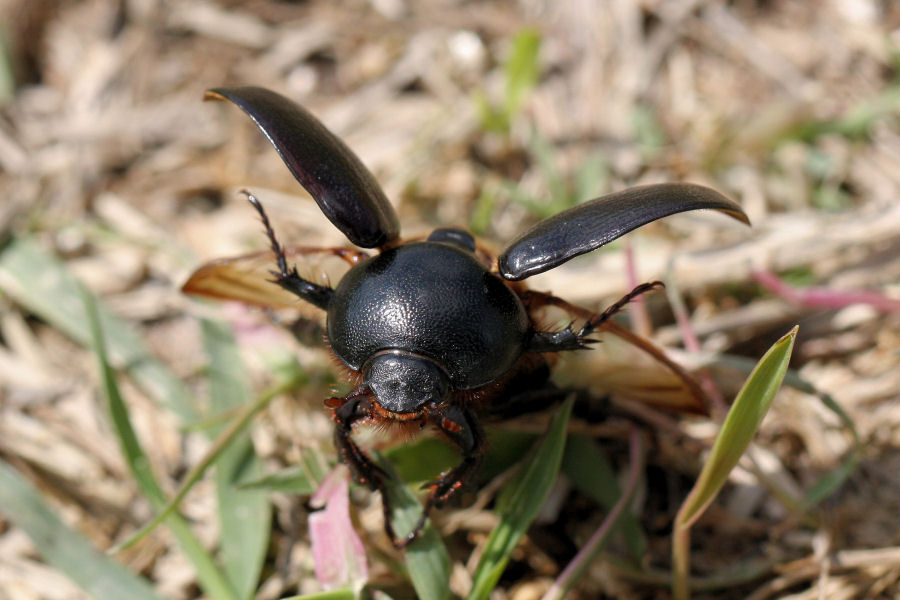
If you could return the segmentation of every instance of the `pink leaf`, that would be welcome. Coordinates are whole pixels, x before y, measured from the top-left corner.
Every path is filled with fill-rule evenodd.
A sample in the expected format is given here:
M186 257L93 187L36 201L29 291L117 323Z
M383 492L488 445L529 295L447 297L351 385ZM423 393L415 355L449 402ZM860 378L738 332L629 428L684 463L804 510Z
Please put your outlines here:
M338 464L326 477L310 500L310 505L314 508L322 508L310 514L308 522L314 566L317 579L326 590L335 589L349 586L358 590L368 579L368 570L364 548L361 540L353 528L349 512L349 472L346 466Z

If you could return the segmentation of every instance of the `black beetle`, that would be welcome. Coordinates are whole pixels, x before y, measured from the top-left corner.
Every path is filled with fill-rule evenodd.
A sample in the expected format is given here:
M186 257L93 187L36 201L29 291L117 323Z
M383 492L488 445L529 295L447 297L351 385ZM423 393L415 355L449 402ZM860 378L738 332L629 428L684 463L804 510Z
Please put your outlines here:
M405 538L398 540L392 529L385 499L385 529L399 548L416 538L431 507L448 500L479 465L486 444L477 416L546 383L554 353L584 349L592 340L586 337L635 296L659 284L642 284L601 314L590 317L576 331L571 325L560 331L543 331L534 316L537 307L568 304L556 297L527 290L520 280L556 267L574 257L593 250L642 225L679 212L701 209L717 209L749 225L741 206L711 189L693 184L664 184L633 187L576 206L541 222L514 241L494 262L465 230L438 228L424 240L400 241L398 218L375 179L346 145L303 108L277 93L257 87L211 89L206 98L230 100L248 114L271 142L298 181L310 193L328 219L356 246L380 250L373 258L357 250L326 249L352 265L334 288L303 277L288 262L288 256L314 251L285 249L279 244L261 204L248 193L265 226L277 266L272 282L326 313L327 341L356 386L347 396L325 401L334 414L336 446L358 481L383 492L385 475L351 439L352 425L364 421L399 425L413 430L432 425L462 450L463 462L428 485L429 492L421 522ZM264 305L266 300L220 285L244 257L211 263L197 271L183 288L188 293L227 297Z

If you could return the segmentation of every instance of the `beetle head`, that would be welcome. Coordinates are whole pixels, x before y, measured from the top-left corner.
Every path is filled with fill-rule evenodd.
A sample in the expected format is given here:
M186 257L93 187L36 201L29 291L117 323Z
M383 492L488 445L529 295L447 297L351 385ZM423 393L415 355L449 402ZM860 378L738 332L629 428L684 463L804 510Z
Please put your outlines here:
M395 413L414 413L430 402L440 402L447 394L450 388L449 378L433 361L426 357L398 350L381 351L371 358L363 368L364 377L377 402L382 408Z

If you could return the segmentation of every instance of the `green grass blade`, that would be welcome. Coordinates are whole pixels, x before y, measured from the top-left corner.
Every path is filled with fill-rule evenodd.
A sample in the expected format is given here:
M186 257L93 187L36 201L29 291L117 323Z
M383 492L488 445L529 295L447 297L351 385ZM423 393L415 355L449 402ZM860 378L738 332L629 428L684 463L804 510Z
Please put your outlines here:
M303 496L308 496L313 494L325 477L329 468L334 459L333 451L326 455L315 447L304 448L300 458L300 463L279 470L254 479L250 479L241 483L240 488L245 489L258 489L270 492L283 492Z
M501 106L496 106L489 99L484 90L477 91L473 98L482 130L504 135L509 135L513 121L520 111L523 104L538 82L540 75L539 52L541 39L538 30L530 27L518 32L513 39L510 53L504 64L504 96Z
M15 470L0 459L0 510L10 522L21 529L30 537L38 552L46 562L67 576L80 587L92 598L103 600L111 598L127 598L131 600L161 600L146 581L97 551L87 540L60 520L36 490Z
M786 374L798 328L795 326L791 331L775 343L760 360L738 394L727 415L707 460L692 490L682 505L676 517L673 538L673 594L678 600L683 600L689 597L688 575L689 571L689 530L719 492L755 434Z
M518 32L513 39L511 53L504 66L504 70L506 77L506 85L504 110L509 123L517 115L522 105L537 83L540 76L539 53L541 39L538 31L533 28L527 28Z
M490 427L486 429L487 445L487 451L482 465L479 470L482 481L490 481L516 467L523 457L533 450L539 440L543 439L543 434L520 431L498 427Z
M509 131L510 126L505 114L493 106L484 90L477 90L473 96L476 111L479 117L480 126L484 131L507 135Z
M582 434L573 434L568 437L561 468L575 488L598 503L608 512L617 504L621 495L621 488L619 481L608 460L606 455L598 445L590 436ZM646 554L646 538L635 515L625 511L619 518L617 528L623 535L632 560L636 565Z
M245 490L263 490L267 492L282 492L302 496L312 495L316 488L316 483L312 481L303 467L299 465L292 465L276 472L243 481L238 487Z
M436 478L438 474L455 466L460 460L460 453L443 439L423 435L407 443L399 444L381 453L398 475L398 479L412 485L426 483Z
M728 413L711 451L708 459L692 491L679 511L679 520L686 525L692 524L718 493L749 444L770 406L787 370L797 331L796 327L771 347L759 362L744 384Z
M606 157L600 153L594 153L586 158L584 162L579 166L575 174L575 204L581 203L600 196L609 186L609 168Z
M624 517L628 514L627 510L630 505L644 469L644 452L640 430L633 424L629 437L629 461L628 478L623 489L615 503L608 511L603 521L579 551L573 560L565 567L549 590L544 595L544 600L561 600L568 597L570 591L600 554L613 532Z
M496 510L500 520L488 539L481 559L474 574L472 591L469 596L470 600L488 598L506 566L511 554L541 508L559 472L566 440L566 429L575 396L570 396L562 405L550 424L548 432L533 454L522 462L520 470L498 495Z
M419 539L415 542L409 545L405 551L405 565L407 569L417 597L422 600L442 600L450 595L449 582L451 567L449 554L439 534L433 527L426 525ZM407 527L405 522L402 527Z
M127 407L122 398L112 369L108 361L97 307L92 297L85 291L82 295L89 328L94 342L109 412L127 464L137 484L156 510L161 510L166 504L166 498L150 467L150 462L133 429ZM225 599L237 599L234 591L203 546L180 516L171 513L166 519L166 523L186 555L195 567L199 584L210 597Z
M10 32L5 23L0 29L0 107L4 106L13 100L16 90L16 83L15 70L13 66L14 62L10 41L9 42Z
M237 433L228 447L224 449L215 464L215 477L221 535L220 553L226 573L241 598L252 598L257 586L267 550L270 530L271 508L268 495L264 490L242 489L239 485L245 480L262 477L265 466L256 455L248 432ZM204 345L209 362L210 406L214 414L228 412L247 403L251 399L250 387L245 377L242 361L232 335L226 325L204 319L201 324ZM225 427L219 427L212 431L217 434Z
M0 287L17 302L77 342L87 347L91 345L91 333L85 318L78 282L59 260L47 252L32 238L14 239L0 251ZM199 416L194 407L191 396L184 384L152 355L137 331L129 324L98 303L97 310L102 328L106 335L106 345L110 363L117 369L124 369L135 382L154 399L171 410L187 423L196 420Z
M812 143L819 136L831 134L836 134L851 139L859 139L869 135L872 127L878 120L893 114L900 108L900 85L895 84L887 87L878 95L864 99L848 110L844 116L838 118L820 119L811 118L787 128L775 137L773 145L790 140L799 140Z
M843 485L857 467L862 457L862 443L854 422L850 416L836 400L828 394L819 390L794 370L788 369L784 379L785 384L818 398L826 408L837 416L843 427L853 440L853 447L844 460L836 469L824 475L817 481L808 487L801 498L794 497L785 490L779 490L775 496L788 508L794 511L808 511L814 508ZM743 357L722 354L713 364L749 373L754 367L752 361Z
M569 193L566 181L556 164L556 158L554 149L550 142L535 128L530 138L529 147L530 153L537 161L541 173L550 193L550 199L543 204L540 216L545 218L571 207L576 202L573 194Z
M245 428L257 413L267 406L271 399L296 386L297 379L289 379L278 383L263 392L255 399L253 403L243 408L239 415L217 438L201 462L194 466L186 476L179 490L169 501L154 519L143 527L129 539L110 550L116 552L131 546L166 519L176 512L178 506L193 486L202 477L205 472L218 458L224 449L228 447L235 436Z
M488 181L483 184L469 223L469 227L475 235L482 235L487 231L494 213L495 207L499 191L497 185Z
M816 506L842 486L845 482L856 469L862 458L863 452L862 442L852 419L838 402L829 395L818 391L810 384L803 380L807 387L804 391L818 396L826 408L832 411L840 420L845 428L852 436L853 448L844 461L837 469L823 476L814 484L807 489L803 497L804 507L808 510Z
M442 600L450 595L449 582L451 566L449 554L441 538L430 522L427 521L418 539L406 548L404 558L407 571L416 593L416 597L422 600ZM401 536L413 529L418 522L423 508L418 498L408 485L399 480L391 464L378 455L372 455L378 465L391 476L386 485L391 504L393 528Z

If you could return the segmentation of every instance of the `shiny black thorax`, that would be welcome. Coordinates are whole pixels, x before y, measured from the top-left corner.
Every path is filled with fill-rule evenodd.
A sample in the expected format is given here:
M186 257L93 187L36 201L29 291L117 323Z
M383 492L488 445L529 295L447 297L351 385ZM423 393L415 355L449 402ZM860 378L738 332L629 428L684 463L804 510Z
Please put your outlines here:
M354 370L360 370L371 357L381 351L394 349L427 357L443 369L455 389L470 389L489 383L510 369L523 352L529 328L528 316L518 296L497 276L493 274L467 249L453 243L422 241L392 248L353 267L341 280L328 307L327 328L329 341L338 357Z

